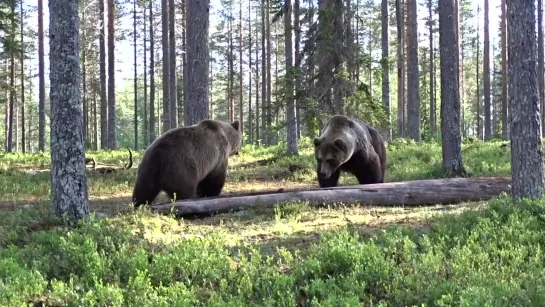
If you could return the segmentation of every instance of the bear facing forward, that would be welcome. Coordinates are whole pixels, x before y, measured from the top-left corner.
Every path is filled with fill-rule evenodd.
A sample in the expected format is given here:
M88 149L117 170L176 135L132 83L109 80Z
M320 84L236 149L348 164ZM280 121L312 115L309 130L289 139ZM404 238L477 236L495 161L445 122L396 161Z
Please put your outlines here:
M216 196L220 195L226 179L228 163L228 158L237 153L242 145L242 134L239 129L239 121L230 123L216 120L203 120L195 125L170 129L155 140L145 151L138 169L132 197L135 207L152 202L160 191L165 191L171 199L177 200Z
M315 148L315 157L317 164L317 176L320 187L332 187L337 186L341 171L353 174L357 179L360 184L364 184L383 183L385 174L386 152L384 141L376 129L356 119L350 118L340 115L334 115L329 120L326 126L319 137L315 137L313 141Z

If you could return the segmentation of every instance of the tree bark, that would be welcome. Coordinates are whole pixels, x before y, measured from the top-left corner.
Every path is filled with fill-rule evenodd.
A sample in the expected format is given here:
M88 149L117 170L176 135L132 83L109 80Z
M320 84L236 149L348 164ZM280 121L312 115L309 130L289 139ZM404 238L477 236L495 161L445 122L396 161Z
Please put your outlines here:
M169 16L168 20L169 30L169 63L169 91L170 113L170 128L175 128L178 126L177 111L177 85L176 68L177 70L176 61L175 19L175 9L174 0L168 0L169 4Z
M191 76L187 82L188 86L187 91L187 100L184 104L184 110L185 126L193 125L204 119L209 118L209 101L208 84L209 62L208 34L209 28L209 0L195 0L193 1L187 1L187 24L186 28L187 34L187 49L188 71L187 75Z
M134 85L133 83L134 91L134 146L134 150L137 151L138 149L138 83L137 76L138 78L137 63L138 59L137 58L137 28L136 24L137 16L136 9L137 5L137 1L133 0L133 40L134 48L133 52L134 60Z
M288 153L297 155L298 153L297 135L295 113L294 96L293 94L294 86L293 55L293 50L292 35L293 31L292 26L292 5L291 0L285 0L284 7L284 20L285 42L284 46L285 48L286 82L285 94L286 99L287 131L287 149Z
M243 39L243 34L242 25L243 21L242 14L242 0L239 0L239 128L241 133L245 132L244 131L244 115L243 108L244 104L243 99L243 91L244 93L243 86L243 48L244 44Z
M150 46L150 67L149 71L150 75L150 97L149 120L149 141L150 145L156 138L155 121L155 57L154 30L153 23L154 25L153 10L153 1L149 1L149 24Z
M51 121L51 189L54 211L57 216L74 220L86 217L89 213L89 207L87 189L85 159L85 150L82 135L82 105L80 90L79 26L78 7L78 0L49 0L50 21L49 25L50 59L50 82L51 86L50 95L52 120Z
M481 90L479 81L480 75L479 71L480 65L479 59L480 55L480 50L479 52L480 44L479 35L480 31L479 28L480 24L479 15L480 9L480 5L477 8L477 27L476 50L476 106L476 110L477 136L481 141L483 138L483 131L481 115L481 100L480 102L481 94Z
M44 47L43 5L43 0L38 0L38 59L39 65L38 69L39 81L39 123L39 138L38 145L41 152L45 151L45 88Z
M169 62L170 58L169 51L169 39L168 35L169 25L168 21L169 17L168 10L168 0L161 0L161 4L162 44L162 75L163 113L160 119L162 122L162 132L164 133L170 129L170 92L169 88L170 84L170 69Z
M459 62L458 37L456 32L454 16L455 4L455 0L439 0L440 57L441 79L441 118L442 148L443 167L450 176L460 176L465 174L463 166L461 146L459 84L458 82L459 74Z
M115 16L115 0L108 0L108 148L113 149L117 148L116 110L115 93L115 34L114 30Z
M431 134L432 138L436 137L437 124L436 119L436 95L435 97L436 90L435 69L435 65L434 60L435 56L433 38L433 0L428 0L429 20L429 61L430 72L429 70L430 86L430 122Z
M108 148L108 102L107 98L106 75L106 54L105 47L106 33L105 35L106 27L106 23L104 19L104 0L98 0L99 4L99 17L100 23L99 46L100 84L100 90L101 110L100 114L101 128L101 148L103 149Z
M537 66L536 59L535 14L535 5L533 1L508 1L507 4L508 70L510 120L511 142L511 164L513 183L513 198L542 198L545 182L539 99L536 70Z
M388 22L389 24L388 1L386 0L382 0L381 5L381 32L382 54L382 104L387 117L387 130L386 141L390 141L392 132L391 125L390 96L390 82L389 78L390 74L389 59L389 29Z
M158 204L150 206L152 210L167 214L173 211L180 216L219 213L224 213L234 210L248 209L254 207L272 207L282 202L293 201L304 201L312 205L328 205L336 203L381 206L405 206L447 204L474 201L485 201L510 191L511 179L506 177L490 177L488 178L455 178L422 180L363 185L344 186L340 187L265 193L256 195L206 198L182 201L172 203Z
M143 96L144 94L143 113L143 132L142 130L143 138L143 144L145 148L149 143L149 131L148 110L147 106L148 102L148 81L147 76L148 72L147 61L147 41L146 37L147 27L146 8L144 7L142 11L143 17L143 26L142 30L143 40L143 56L144 66L143 75L144 91Z
M543 5L542 0L537 0L538 22L538 71L537 71L540 102L540 107L542 114L541 118L542 122L542 134L545 134L545 116L544 112L545 108L545 82L544 78L545 70L544 63L545 59L544 55L543 18ZM505 4L504 2L501 9L505 9ZM507 67L505 67L505 74L507 74ZM505 26L501 28L506 32ZM504 90L507 91L507 88ZM502 17L505 15L504 13ZM502 100L503 102L503 95ZM504 82L506 84L508 83Z
M397 111L397 131L398 137L405 137L405 124L404 95L405 76L404 59L404 44L405 46L404 37L404 15L403 8L401 0L396 0L396 10L397 32L397 76L398 80L397 99L398 110Z
M412 139L418 142L421 142L420 123L420 111L419 74L418 51L418 31L417 8L416 0L407 0L408 22L407 51L407 63L408 85L407 89L408 93L407 118L407 124L408 136Z
M502 0L501 7L502 5L501 29L502 51L502 137L505 141L509 138L509 134L508 101L508 85L507 53L507 35L505 9L505 0ZM542 89L543 89L543 42L542 26L538 22L539 27L538 29L541 33L541 38L537 43L541 42L541 46L538 50L538 58L541 54L541 60L538 64L540 68L537 70L541 72L538 77L540 93L543 93ZM537 10L542 15L541 5ZM539 4L542 0L538 0Z
M25 56L24 39L24 14L23 3L21 0L20 7L20 41L21 45L20 56L20 63L21 101L21 124L22 122L21 129L21 137L22 153L26 153L26 142L25 109L25 81L24 60Z
M489 27L489 0L484 0L484 15L485 13L484 22L484 51L483 68L484 102L484 140L487 141L492 138L491 111L491 107L490 68L490 50Z
M270 70L270 65L266 62L267 57L266 48L266 36L267 30L265 15L265 10L269 8L265 6L267 2L263 0L261 3L261 54L262 76L261 90L262 96L261 111L262 115L261 120L262 120L261 131L261 141L264 145L268 144L269 134L267 127L267 90L267 71Z

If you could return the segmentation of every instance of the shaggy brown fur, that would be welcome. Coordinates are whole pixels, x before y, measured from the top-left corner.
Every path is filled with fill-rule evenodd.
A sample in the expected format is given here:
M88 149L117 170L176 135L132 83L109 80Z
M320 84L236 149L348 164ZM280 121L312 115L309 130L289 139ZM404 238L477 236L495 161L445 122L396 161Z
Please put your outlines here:
M139 165L132 198L136 207L146 203L150 204L161 190L165 191L171 199L177 200L216 196L220 194L225 182L229 157L237 153L242 144L242 134L239 130L239 121L231 123L214 120L204 120L192 126L175 128L166 132L154 141L146 150Z
M341 171L352 173L358 180L360 184L384 183L386 156L386 151L383 139L376 129L358 120L339 115L332 116L322 132L321 136L314 138L315 152L315 158L317 162L317 174L320 187L330 187L337 186L339 177Z

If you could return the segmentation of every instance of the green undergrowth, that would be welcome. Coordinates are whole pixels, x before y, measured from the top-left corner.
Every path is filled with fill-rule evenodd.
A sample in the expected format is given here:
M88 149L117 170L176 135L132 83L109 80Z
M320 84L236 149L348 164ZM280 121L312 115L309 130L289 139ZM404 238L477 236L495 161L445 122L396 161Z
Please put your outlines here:
M203 234L193 233L188 225L166 216L157 216L145 211L115 218L90 218L74 229L60 227L43 212L28 210L2 215L3 225L0 241L0 306L38 305L43 306L373 306L539 306L545 299L545 259L543 251L545 240L545 202L525 202L514 204L508 199L492 200L484 209L470 210L458 215L445 215L435 220L428 230L390 227L371 236L362 235L359 230L350 226L321 233L319 239L302 252L280 248L265 254L259 245L230 239L220 231Z

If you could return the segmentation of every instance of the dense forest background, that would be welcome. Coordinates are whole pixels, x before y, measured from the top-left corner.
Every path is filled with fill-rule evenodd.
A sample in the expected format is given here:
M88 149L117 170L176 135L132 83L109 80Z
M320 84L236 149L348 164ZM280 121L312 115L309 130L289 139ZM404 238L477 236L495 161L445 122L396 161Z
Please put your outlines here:
M215 0L211 2L209 37L209 118L242 121L246 143L272 144L318 134L330 115L336 113L356 116L380 128L386 138L405 137L418 141L441 137L441 111L438 5L437 0L375 0L261 1ZM186 2L182 0L143 1L81 0L79 6L80 28L81 86L84 109L85 144L88 149L130 147L141 150L168 128L183 125L187 98L184 89L192 76L187 74ZM13 0L0 3L2 37L0 55L0 113L4 124L0 126L5 151L30 152L49 149L48 9L46 0L20 1ZM506 25L501 1L458 0L456 10L458 44L452 47L459 55L459 75L460 123L462 138L509 139L507 105ZM538 62L543 63L543 32L539 31L540 52ZM543 94L543 64L538 72L540 89ZM538 9L539 29L543 29Z

